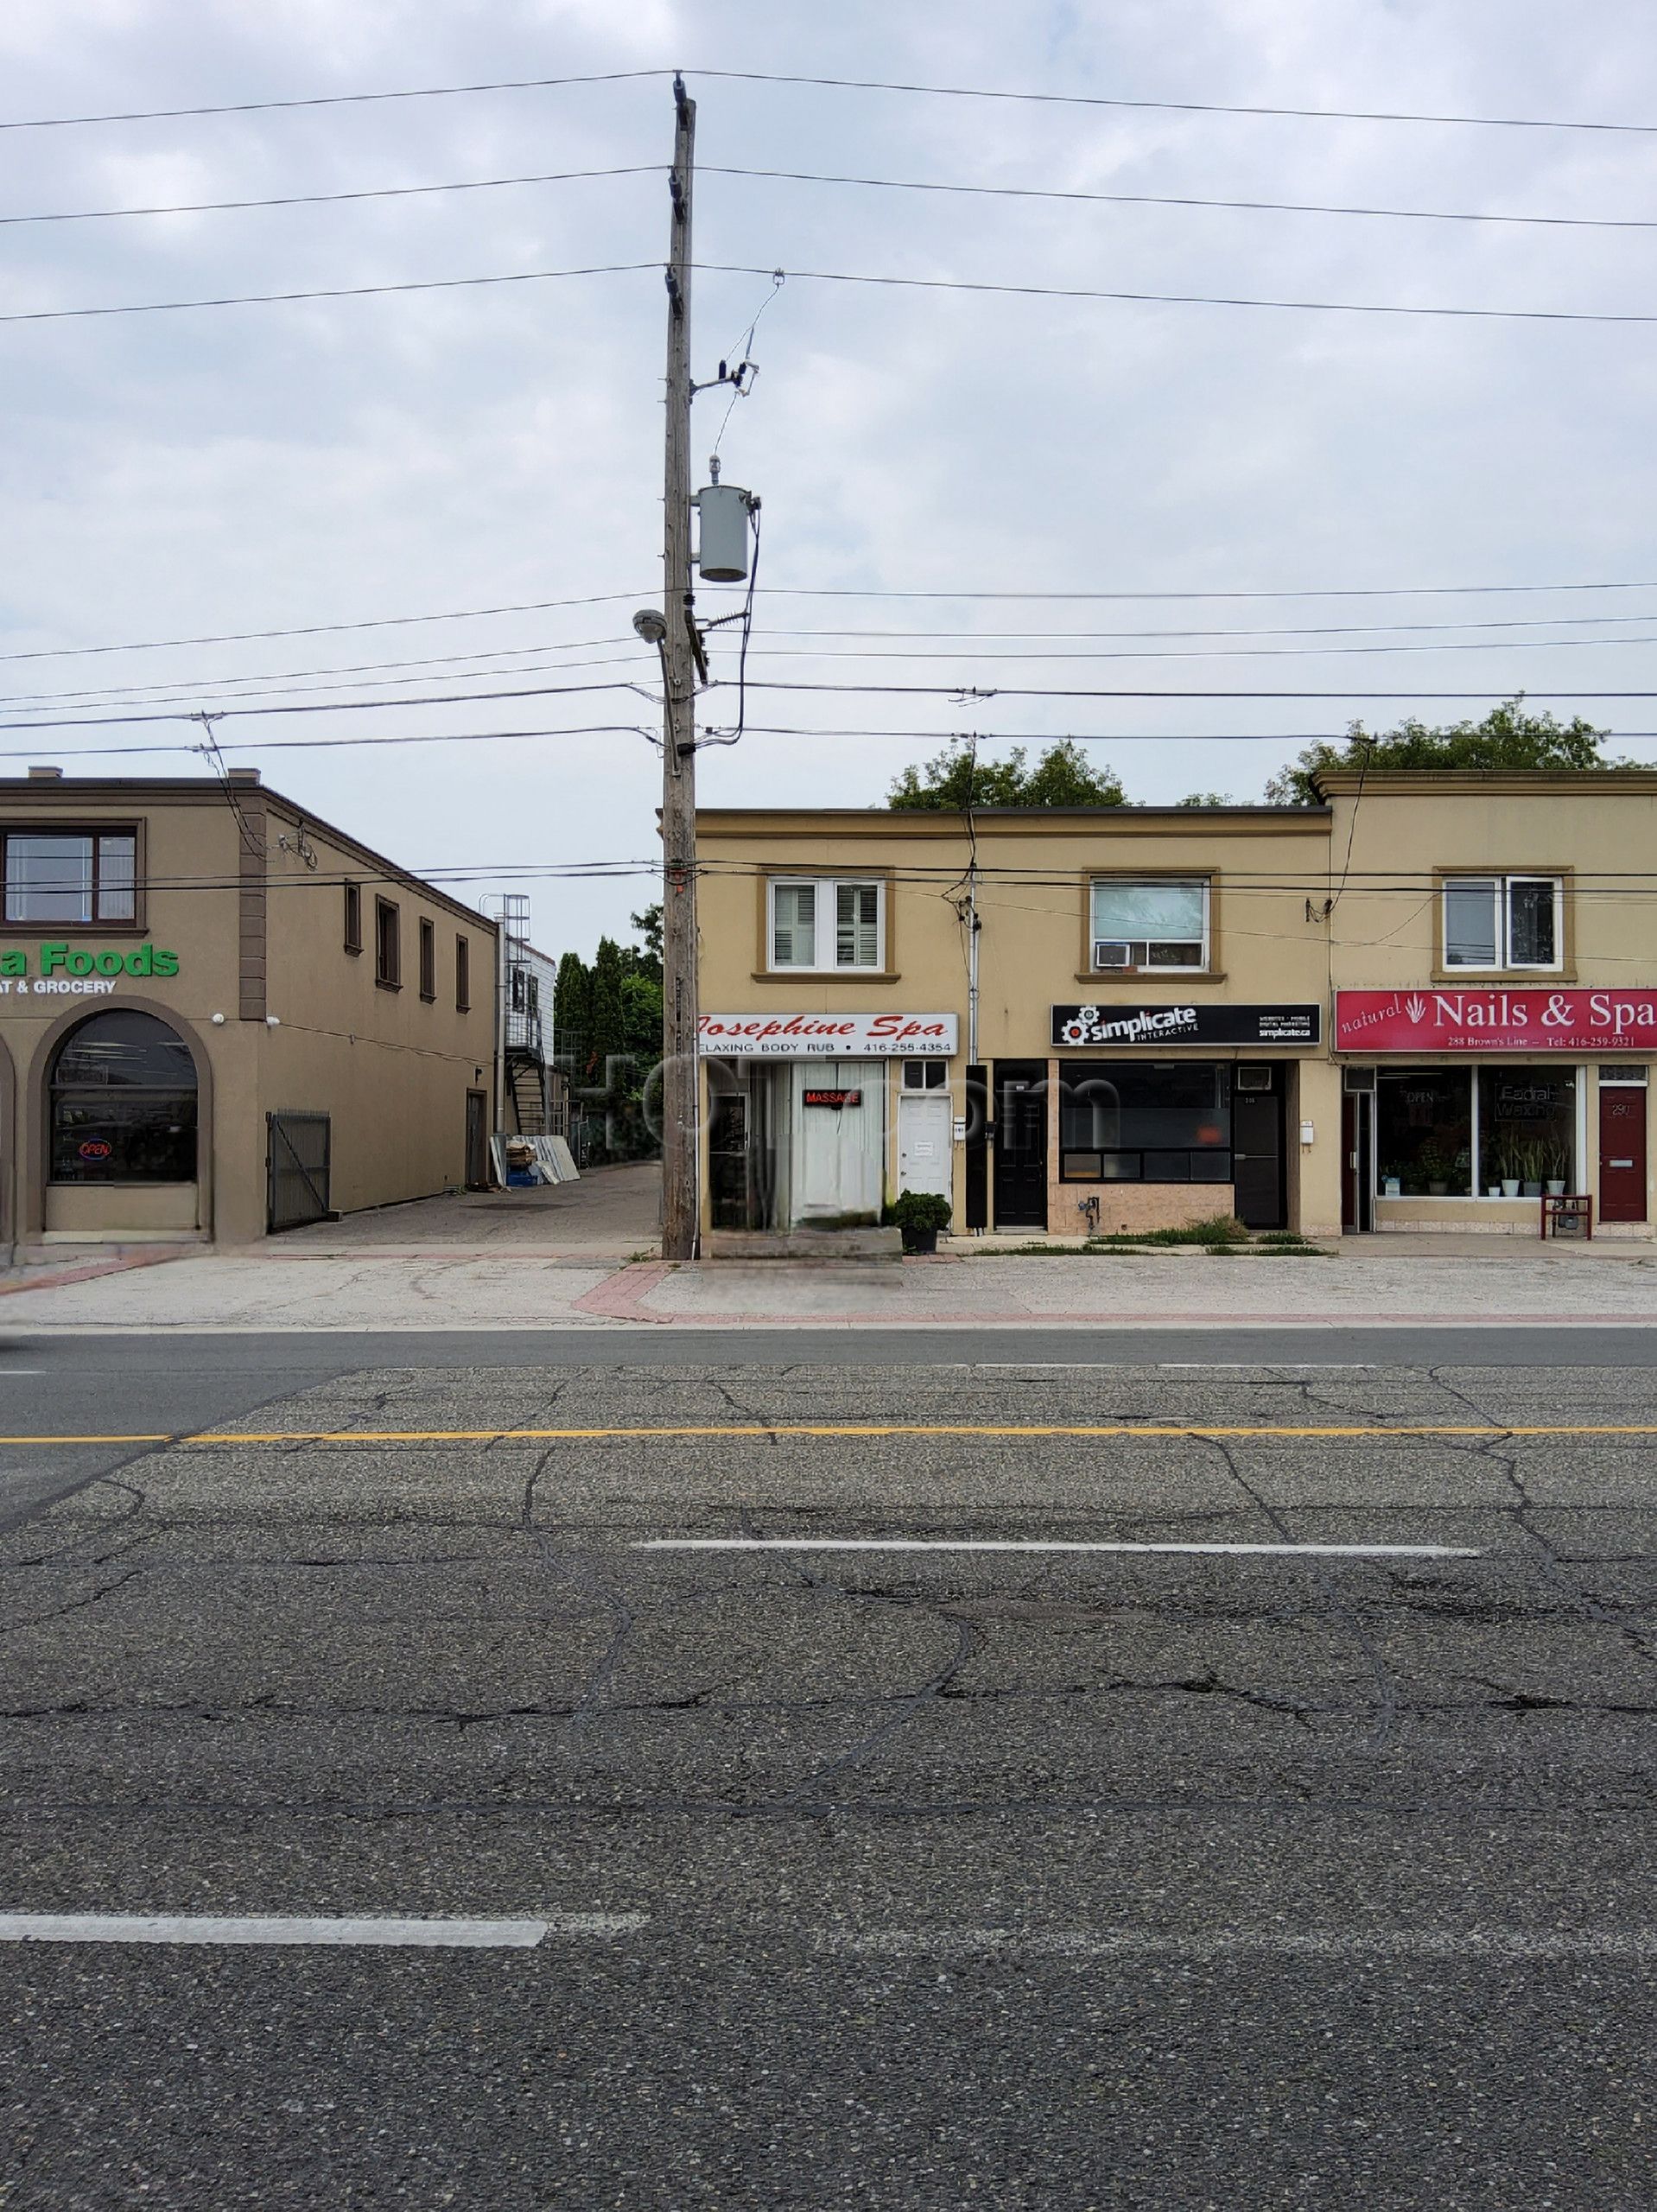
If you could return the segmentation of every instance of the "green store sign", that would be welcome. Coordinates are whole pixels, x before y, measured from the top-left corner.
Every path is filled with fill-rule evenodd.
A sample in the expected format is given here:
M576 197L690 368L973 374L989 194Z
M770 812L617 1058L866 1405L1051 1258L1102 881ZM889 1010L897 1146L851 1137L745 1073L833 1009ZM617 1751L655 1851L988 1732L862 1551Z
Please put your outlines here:
M177 951L155 946L147 941L129 950L81 947L67 941L41 942L35 954L18 946L0 950L0 996L33 995L105 995L114 992L124 980L176 977L181 965Z

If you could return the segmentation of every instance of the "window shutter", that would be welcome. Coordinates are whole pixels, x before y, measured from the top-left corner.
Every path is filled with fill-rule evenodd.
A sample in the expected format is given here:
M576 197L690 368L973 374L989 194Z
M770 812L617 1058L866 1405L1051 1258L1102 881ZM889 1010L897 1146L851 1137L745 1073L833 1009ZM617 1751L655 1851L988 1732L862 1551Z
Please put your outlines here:
M879 889L875 884L841 884L836 887L836 962L838 965L875 968L879 965Z
M809 967L816 964L815 923L816 887L811 884L783 884L773 887L772 964L777 967Z

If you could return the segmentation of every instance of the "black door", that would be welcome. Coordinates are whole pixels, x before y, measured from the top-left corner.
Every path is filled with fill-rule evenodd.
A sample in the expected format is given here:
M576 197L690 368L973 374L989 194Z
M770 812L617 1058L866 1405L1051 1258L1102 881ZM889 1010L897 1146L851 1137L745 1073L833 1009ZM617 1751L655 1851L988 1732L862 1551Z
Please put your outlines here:
M991 1120L988 1070L984 1066L975 1063L967 1068L965 1103L967 1125L965 1156L965 1228L981 1230L988 1227L988 1134Z
M488 1097L485 1092L469 1090L467 1094L465 1147L467 1187L480 1191L489 1186Z
M1046 1151L1047 1102L1045 1062L996 1062L994 1068L994 1208L996 1229L1047 1227Z
M1283 1152L1283 1101L1279 1068L1266 1071L1238 1069L1234 1075L1232 1109L1233 1135L1233 1176L1237 1217L1251 1229L1271 1230L1284 1227L1286 1217ZM1258 1081L1262 1074L1271 1082L1271 1090L1242 1088L1251 1077Z
M711 1225L715 1229L743 1230L751 1226L750 1213L747 1096L743 1091L714 1091L709 1103L708 1166Z

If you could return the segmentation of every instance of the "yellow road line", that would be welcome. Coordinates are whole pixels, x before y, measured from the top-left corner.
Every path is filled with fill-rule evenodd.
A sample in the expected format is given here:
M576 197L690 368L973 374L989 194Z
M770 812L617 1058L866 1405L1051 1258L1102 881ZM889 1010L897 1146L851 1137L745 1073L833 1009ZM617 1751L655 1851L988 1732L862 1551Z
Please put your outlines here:
M178 1434L0 1435L0 1446L123 1444L169 1444L190 1447L268 1444L327 1445L531 1442L625 1440L919 1437L1195 1439L1367 1439L1453 1437L1561 1437L1657 1436L1657 1422L1622 1424L1494 1424L1310 1425L1130 1424L799 1423L496 1428L409 1431L390 1430L213 1432Z

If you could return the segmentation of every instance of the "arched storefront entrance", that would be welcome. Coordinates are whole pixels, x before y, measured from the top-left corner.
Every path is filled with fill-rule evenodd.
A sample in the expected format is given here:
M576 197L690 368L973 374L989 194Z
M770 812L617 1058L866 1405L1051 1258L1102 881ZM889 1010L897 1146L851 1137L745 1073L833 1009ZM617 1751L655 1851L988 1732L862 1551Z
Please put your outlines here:
M46 1230L61 1234L101 1235L194 1230L198 1224L199 1083L195 1056L183 1036L157 1015L127 1007L93 1014L70 1028L53 1052L47 1074Z

